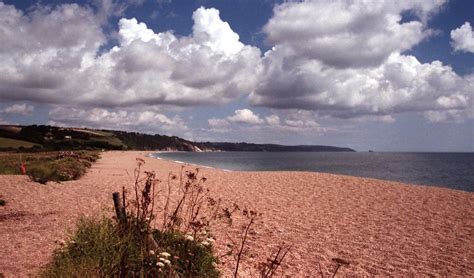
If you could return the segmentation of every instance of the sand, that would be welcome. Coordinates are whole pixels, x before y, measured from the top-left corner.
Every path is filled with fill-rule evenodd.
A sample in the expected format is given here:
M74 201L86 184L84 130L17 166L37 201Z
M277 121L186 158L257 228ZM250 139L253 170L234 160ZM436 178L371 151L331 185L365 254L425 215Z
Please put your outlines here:
M337 276L413 276L474 276L474 193L433 187L409 185L372 179L319 173L293 172L228 172L216 169L202 168L200 173L208 178L207 184L213 196L222 198L226 203L236 202L242 207L251 207L264 214L255 225L250 236L249 252L242 262L241 277L257 277L256 265L263 260L283 241L294 245L281 268L287 277L320 277L320 269L326 277L335 269L333 258L340 258L350 262L349 266L340 268ZM9 277L22 277L34 274L50 259L53 251L81 214L92 215L111 212L111 194L125 186L130 187L131 181L127 173L133 173L136 157L143 157L144 152L106 152L81 180L43 185L31 182L25 176L0 176L0 195L9 203L4 207L0 207L0 272ZM238 218L232 227L218 227L214 232L217 238L215 247L218 254L225 254L229 237L236 237L241 229ZM145 157L146 163L145 168L157 171L161 179L165 180L169 171L178 172L181 166L177 163ZM230 257L223 257L221 267L224 276L230 276L235 261Z

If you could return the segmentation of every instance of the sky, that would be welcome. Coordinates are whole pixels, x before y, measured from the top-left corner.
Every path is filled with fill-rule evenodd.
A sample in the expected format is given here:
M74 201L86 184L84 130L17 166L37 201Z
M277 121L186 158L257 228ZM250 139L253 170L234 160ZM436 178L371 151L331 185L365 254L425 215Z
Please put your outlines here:
M173 135L196 141L219 141L260 143L330 145L353 148L359 151L434 151L451 152L474 151L474 0L309 0L305 1L241 0L95 0L73 1L43 0L0 0L0 124L40 124L122 130Z

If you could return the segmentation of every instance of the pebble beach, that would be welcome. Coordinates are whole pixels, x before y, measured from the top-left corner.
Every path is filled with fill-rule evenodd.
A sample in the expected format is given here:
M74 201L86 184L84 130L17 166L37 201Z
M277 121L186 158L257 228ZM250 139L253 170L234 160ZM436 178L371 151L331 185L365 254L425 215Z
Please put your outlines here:
M292 247L279 272L288 277L315 277L331 275L336 267L335 258L342 259L350 264L338 269L338 276L474 276L474 193L436 187L412 185L373 179L321 173L301 172L248 172L226 171L210 168L201 168L199 174L207 178L206 184L213 197L222 199L225 204L235 203L259 211L263 216L254 224L249 240L249 250L241 265L240 277L254 277L258 275L257 263L265 260L283 241ZM25 176L0 176L1 194L8 204L0 209L0 272L7 277L25 277L36 274L51 258L53 251L74 227L79 216L86 215L112 214L112 192L121 191L123 186L131 190L133 183L132 179L137 157L145 159L145 170L154 170L162 181L166 180L170 172L179 173L182 166L193 170L197 166L146 157L147 152L130 152L112 151L101 153L101 159L79 180L59 183L50 182L45 185L32 182ZM240 222L237 218L233 226L218 225L213 232L216 238L216 254L225 254L229 237L237 236L240 232ZM231 276L235 262L232 258L223 256L219 267L224 277Z

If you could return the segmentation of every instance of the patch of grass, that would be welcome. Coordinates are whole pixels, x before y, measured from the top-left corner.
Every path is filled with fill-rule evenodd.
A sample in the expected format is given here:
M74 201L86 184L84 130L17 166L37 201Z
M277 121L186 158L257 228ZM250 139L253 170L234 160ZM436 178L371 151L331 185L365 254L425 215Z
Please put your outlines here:
M103 137L92 137L91 140L94 141L105 142L110 144L111 145L116 146L127 147L119 138L111 136L105 136Z
M40 145L30 142L21 140L13 139L8 138L0 137L0 149L9 149L7 148L17 149L21 147L26 148L31 148L35 146L39 146Z
M94 162L99 158L99 153L91 151L82 151L78 152L74 152L75 157L61 157L59 152L34 153L22 154L4 154L0 155L0 174L8 174L17 175L21 174L20 165L24 163L26 170L26 174L30 176L32 180L43 184L49 181L57 181L57 182L77 179L81 177L92 164Z
M135 253L133 246L129 246L129 241L120 237L112 220L104 218L99 220L82 218L78 221L77 230L64 246L55 251L52 262L47 265L40 275L40 277L98 277L111 276L119 270L115 267L120 264L121 259L127 250L122 247L129 249L129 252Z
M146 239L147 231L139 229L140 225L129 225L126 229L115 221L105 218L99 219L83 218L78 221L77 230L63 246L55 251L53 259L40 274L40 277L177 277L218 277L219 273L215 268L213 263L217 260L212 254L212 250L193 241L186 240L181 234L163 234L157 230L152 233L156 240L161 243L158 250L152 252L148 251ZM169 256L162 252L168 252ZM160 261L163 266L159 266Z

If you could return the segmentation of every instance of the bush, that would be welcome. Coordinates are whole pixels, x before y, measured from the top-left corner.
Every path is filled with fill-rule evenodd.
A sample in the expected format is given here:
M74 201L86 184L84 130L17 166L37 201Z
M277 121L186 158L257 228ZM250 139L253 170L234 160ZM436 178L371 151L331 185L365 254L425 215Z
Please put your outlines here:
M55 175L56 169L52 168L51 165L47 164L38 164L40 165L35 165L29 168L27 173L30 178L34 181L42 184L46 184L46 182L53 180Z
M82 176L86 172L86 168L90 168L91 164L90 162L76 159L72 158L67 158L56 161L52 164L52 168L56 168L56 174L54 178L55 181L65 181L77 179Z
M72 157L58 158L58 153L51 153L40 155L26 157L27 165L27 173L33 181L44 184L50 181L54 181L58 182L78 179L85 174L87 169L91 167L92 163L96 161L99 157L98 152L79 152L77 153L72 153L78 157Z
M47 181L55 181L57 182L77 179L84 175L87 169L91 167L94 162L100 157L98 152L88 151L81 151L77 152L68 152L72 157L62 157L60 152L49 152L30 154L0 154L0 174L15 175L21 174L21 164L24 164L27 170L27 174L33 181L45 184Z

